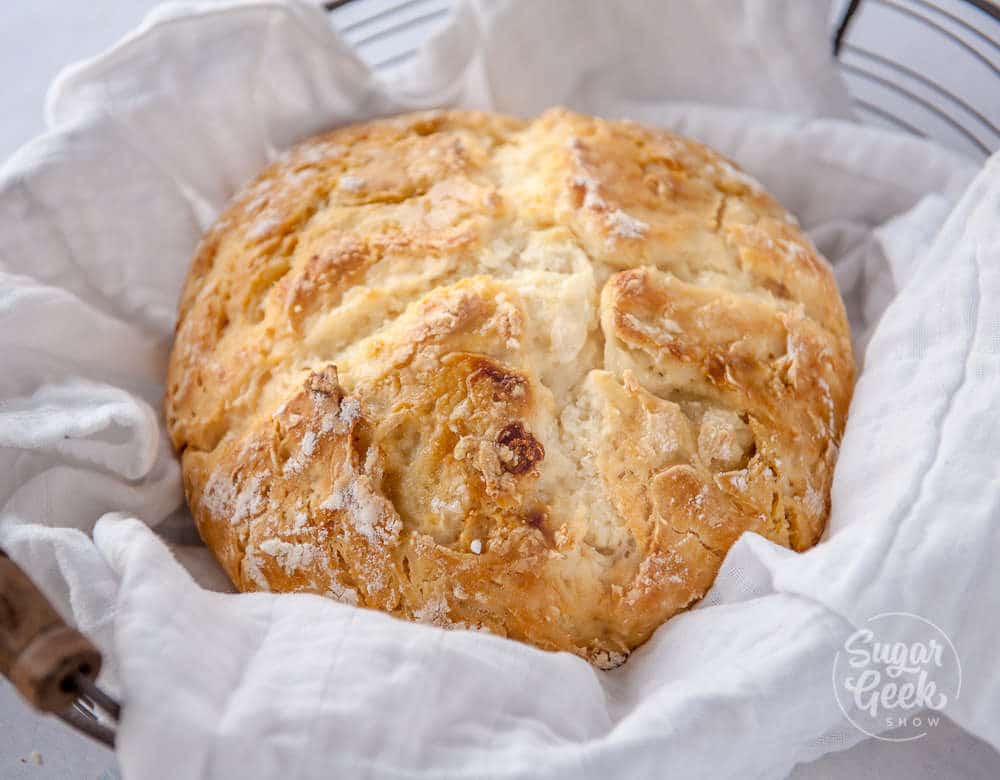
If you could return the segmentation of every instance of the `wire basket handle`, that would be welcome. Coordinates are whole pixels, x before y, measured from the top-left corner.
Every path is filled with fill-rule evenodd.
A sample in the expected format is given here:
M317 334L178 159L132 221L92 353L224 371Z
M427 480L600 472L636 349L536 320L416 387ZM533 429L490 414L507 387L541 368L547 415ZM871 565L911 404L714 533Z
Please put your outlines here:
M0 549L0 673L7 677L24 699L39 711L55 714L75 727L106 744L113 745L114 731L99 722L86 705L94 702L116 720L120 712L119 705L98 688L95 681L102 664L101 653L83 634L65 623L53 606L22 569Z

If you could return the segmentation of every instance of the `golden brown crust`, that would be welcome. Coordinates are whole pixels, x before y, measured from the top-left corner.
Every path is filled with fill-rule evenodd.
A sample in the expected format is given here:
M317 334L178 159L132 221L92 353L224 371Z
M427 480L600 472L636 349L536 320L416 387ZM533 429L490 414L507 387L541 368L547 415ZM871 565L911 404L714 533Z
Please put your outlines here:
M204 238L183 291L166 397L168 428L182 459L186 492L201 534L240 590L309 591L438 625L478 628L586 657L603 668L619 664L664 621L705 595L729 546L747 529L800 551L816 543L826 521L832 472L849 402L854 372L845 313L829 269L784 210L747 176L713 151L669 132L552 110L530 123L474 112L423 113L339 129L293 148L243 191Z

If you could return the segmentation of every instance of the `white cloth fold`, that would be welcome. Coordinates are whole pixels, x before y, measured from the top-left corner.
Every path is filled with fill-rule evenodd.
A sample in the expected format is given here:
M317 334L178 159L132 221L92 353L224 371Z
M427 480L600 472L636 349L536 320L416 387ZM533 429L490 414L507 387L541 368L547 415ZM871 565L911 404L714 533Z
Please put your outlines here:
M851 630L879 611L902 610L925 616L947 631L960 654L967 684L945 712L964 728L1000 747L1000 674L992 663L997 635L990 594L1000 592L997 475L1000 417L995 415L1000 341L1000 158L977 173L972 164L927 142L854 125L827 46L827 3L698 0L690 2L466 2L408 70L386 81L371 75L312 7L271 2L166 6L112 51L63 73L49 96L49 133L16 154L0 172L0 542L66 613L95 638L109 658L103 680L124 697L118 754L126 778L351 777L782 777L796 764L862 739L843 717L830 687L833 658ZM158 413L178 291L199 234L242 183L283 148L323 128L404 109L449 104L531 114L557 101L585 111L661 124L698 137L737 160L793 211L834 265L864 360L837 470L829 532L820 546L800 556L748 534L731 549L714 588L699 607L668 622L619 670L602 674L578 659L485 635L413 625L311 596L239 595L207 591L194 582L151 529L161 529L200 582L217 582L203 551L184 546L180 476Z

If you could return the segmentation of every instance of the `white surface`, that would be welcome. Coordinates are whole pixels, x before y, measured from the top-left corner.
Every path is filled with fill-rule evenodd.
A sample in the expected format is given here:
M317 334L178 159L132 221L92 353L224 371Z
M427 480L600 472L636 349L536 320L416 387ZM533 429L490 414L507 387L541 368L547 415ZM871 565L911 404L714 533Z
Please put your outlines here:
M106 648L110 645L109 627L107 624L109 598L114 599L119 575L131 580L134 585L118 595L119 609L117 644L135 650L152 640L156 652L161 652L169 646L170 631L156 631L155 635L149 635L149 623L142 620L155 618L156 611L163 606L157 600L164 594L152 594L155 597L148 604L142 600L151 595L141 586L149 584L149 575L152 571L163 571L162 588L173 594L170 605L184 604L185 611L215 610L216 597L208 597L193 591L172 570L165 559L150 543L129 535L137 532L123 524L104 524L103 553L111 560L113 568L109 570L99 556L82 537L57 531L35 534L31 553L37 563L43 563L48 555L58 551L58 558L49 557L48 560L52 565L59 559L61 566L68 566L62 573L72 575L74 567L80 566L76 573L86 572L86 578L68 583L69 592L73 594L75 602L72 606ZM751 135L733 132L731 118L720 114L689 112L682 115L684 122L691 126L688 129L728 150L775 188L780 196L806 218L806 225L822 236L824 220L828 223L833 214L834 204L853 214L857 225L863 227L865 220L881 221L893 213L892 208L902 209L905 202L911 203L922 187L949 189L946 157L935 157L933 150L919 150L921 165L924 167L919 176L908 177L907 183L880 180L877 172L886 171L886 166L878 163L894 159L900 162L918 154L918 146L898 146L896 143L881 147L879 150L882 153L869 159L864 153L850 160L849 148L855 148L841 139L840 154L824 161L828 163L835 160L838 164L834 166L833 174L835 182L839 175L848 180L851 176L860 177L863 170L866 178L873 177L876 181L867 189L861 185L860 191L851 191L852 203L836 203L836 189L825 193L823 203L812 200L809 192L802 192L793 177L777 170L774 159L768 156L769 150L782 149L783 161L787 161L789 150L795 147L788 142L788 127L780 123L772 124L766 121L750 123L755 128ZM857 748L848 754L827 759L817 769L814 765L812 772L820 772L812 776L830 776L827 771L850 771L865 776L862 772L869 768L868 762L888 762L880 774L884 776L893 766L901 766L914 771L929 771L932 768L944 765L963 776L974 776L981 771L986 776L991 763L996 757L989 748L976 747L970 739L951 732L951 739L917 744L915 746L891 746L873 745L866 748ZM132 269L124 266L118 266L118 275L113 273L99 273L99 267L92 265L88 284L81 284L82 278L68 271L52 273L49 283L64 285L75 290L76 295L89 299L97 307L103 307L115 314L128 313L129 316L146 321L147 328L155 330L163 326L164 316L169 317L176 289L169 286L177 284L178 277L168 262L165 277L143 278L134 284L123 283ZM50 349L58 345L61 353L55 371L69 371L72 374L88 373L96 380L104 380L112 374L120 374L127 356L118 347L124 337L116 334L117 325L107 320L95 330L92 312L76 308L76 315L72 298L52 296L50 287L34 287L37 295L30 293L29 287L21 285L26 296L14 309L15 314L23 314L23 309L18 310L21 305L38 305L42 311L48 310L49 303L58 304L58 319L69 324L75 315L74 326L89 318L91 326L66 331L64 338L71 338L74 331L88 334L88 343L81 347L80 354L89 354L93 362L82 364L58 342L43 338L54 333L30 334L26 331L14 331L14 342L25 344L21 337L29 334L32 337L41 336L47 343L41 347ZM324 602L322 604L310 599L299 600L303 613L320 614L314 611L322 610L322 620L317 624L332 637L336 635L339 621L349 619L354 633L351 640L358 642L358 650L364 659L349 675L350 681L363 678L366 664L376 655L375 649L383 637L372 635L369 643L356 635L367 630L391 635L392 647L383 650L389 654L392 649L406 646L409 641L415 643L412 647L414 658L426 650L428 629L387 622L379 616L350 612ZM149 701L149 709L141 708L148 713L148 718L137 718L124 725L133 731L126 735L126 750L130 743L134 752L142 749L144 756L132 755L133 767L143 760L156 759L157 751L165 751L172 758L183 752L172 739L193 739L195 736L190 733L185 734L179 726L170 733L164 734L165 720L162 711L156 712L157 707L164 708L164 700L152 696L155 692L135 676L141 672L148 675L148 669L143 670L139 665L145 655L131 652L123 654L127 660L134 660L135 666L123 669L126 692L134 694L134 701ZM133 403L133 415L128 412L112 414L117 407L111 406L120 399L117 396L102 393L107 403L107 420L114 420L118 434L112 439L117 444L109 448L102 436L91 434L98 441L90 445L86 442L86 432L80 449L73 456L84 461L100 459L104 470L117 471L124 478L131 476L136 461L129 454L147 453L147 458L153 458L145 463L147 467L160 456L155 448L152 451L147 443L138 450L131 450L142 439L144 403ZM494 651L486 651L487 644L499 647L494 658L496 669L509 671L520 663L525 677L519 678L521 684L528 675L530 680L554 663L554 657L536 653L535 651L508 643L490 642L490 640L460 634L436 635L434 640L438 647L434 657L426 657L426 670L437 668L450 663L452 671L458 662L454 653L462 654L473 642L477 643L476 655ZM237 624L247 631L244 635L252 643L261 641L260 652L267 653L281 652L283 657L295 657L302 649L302 639L299 635L290 647L282 643L291 639L287 632L296 633L293 627L286 624L272 624L263 618L263 612L268 604L268 596L255 599L240 599L241 609L236 608L231 598L220 616L219 622L229 622L226 632L229 633ZM720 579L720 588L717 589L719 606L696 611L682 620L672 622L669 631L661 631L644 655L647 667L651 663L648 659L677 648L665 647L667 635L670 635L669 642L683 642L684 632L694 632L695 637L703 625L712 625L712 633L703 636L702 639L709 640L718 631L722 631L733 610L722 605L732 599L732 593L727 596L725 575ZM88 127L89 142L97 145L91 148L74 147L76 156L69 158L75 160L90 158L106 166L109 160L121 160L123 152L113 137L103 138L94 132L96 119L79 112L87 103L74 98L70 89L60 107L64 118L71 117L73 122L82 123L81 127ZM56 202L64 201L68 184L63 177L73 174L73 166L53 166L49 154L56 159L67 148L56 141L45 149L37 149L35 155L27 157L32 173L32 186L43 186L45 197L54 199ZM135 367L135 375L120 380L119 384L131 385L131 398L145 397L150 405L155 404L156 388L148 386L147 382L157 382L155 361L162 359L155 340L130 337L130 348L137 356L147 351L151 361L148 368ZM181 269L187 258L173 232L170 239L164 242L156 230L166 233L168 228L175 232L179 230L190 244L200 225L175 223L173 225L154 225L152 231L143 231L142 239L147 247L155 247L157 251L152 252L159 262L171 260ZM772 558L773 553L759 545L742 544L738 553L746 557L736 560L745 567L759 559L788 581L796 589L807 587L802 581L796 582L795 563L782 557ZM100 250L97 254L82 253L74 257L87 265L98 260L113 265L117 262L135 264L135 254L126 255L130 247L128 240L130 227L120 231L115 228L114 242L100 247L92 247L91 252ZM315 51L313 40L299 40L292 74L295 75L295 68L305 68L318 63L326 67L315 72L329 72L335 70L339 73L350 72L351 65L343 61L326 60L331 56L329 49ZM914 238L913 230L918 226L905 224L887 232L885 244L890 259L898 265L894 268L898 283L909 276L909 264L906 261L910 259L901 249L906 241ZM169 485L170 473L160 480L146 480L140 492L145 491L144 495L123 497L120 493L114 500L116 507L132 502L136 507L132 510L141 513L149 520L156 520L156 515L166 513L161 509L158 513L154 505L157 502L149 503L152 495L159 496L164 485ZM79 522L87 526L95 515L93 506L88 507L86 495L83 502L75 501L64 506L46 507L48 519L56 524ZM188 676L197 676L199 665L212 658L211 652L193 655L185 666L185 654L191 652L193 637L203 630L205 624L192 624L188 630L193 632L184 640L185 646L179 646L165 660L183 667ZM309 121L330 121L351 104L351 100L357 101L359 95L345 96L321 92L315 99L324 107L318 116L311 113ZM627 101L617 101L609 110L639 115L643 111L650 112L650 118L679 122L677 113L665 112L659 116L648 104L629 104ZM571 659L559 659L559 673L572 676L579 680L581 691L594 684L586 675L591 671L577 666ZM26 211L24 233L14 237L14 241L32 241L34 224L48 226L48 217ZM837 149L838 130L826 125L812 125L813 141L833 142L833 148ZM856 606L843 582L840 583L842 591L834 597L842 600L837 604L840 614L850 614L871 605ZM173 52L177 57L165 57L157 64L157 69L170 69L184 60L186 49L182 40L171 43L178 48ZM945 289L947 284L958 284L963 281L954 257L939 257L938 261L949 260L949 267L957 278L934 280L934 289ZM363 715L345 726L357 741L369 735L370 723L366 723ZM17 558L29 555L25 542L26 538L13 531L3 541L13 547ZM683 729L691 724L686 721L690 708L666 720L663 730ZM989 362L974 367L973 376L968 378L963 392L970 390L975 381L982 380L991 371ZM575 727L585 727L586 720L592 713L585 701L573 708L573 719L576 719ZM249 700L242 702L248 708L239 714L247 718L252 712L259 716L263 712L254 708L253 688L241 689L241 696L248 696ZM98 349L95 354L95 333L104 333L110 339L107 345L116 344L114 352L101 353ZM739 734L727 733L725 742L738 760L750 755L739 750ZM948 342L941 339L951 338L950 334L938 334L938 342L933 339L915 344L923 350L948 347ZM555 97L569 99L578 104L595 99L592 94L564 91ZM134 121L138 115L127 112L135 110L135 105L112 102L112 113L119 112L120 117L128 117ZM205 201L214 209L219 205L215 189L199 190L203 197L196 208L201 209ZM717 719L728 710L711 709L712 717L698 722L706 734L719 725L709 721ZM399 680L400 686L385 693L390 696L405 696L407 685L426 682L412 679ZM30 502L21 500L13 507L29 518L39 508ZM850 521L856 519L842 512L839 522L843 526L835 540L851 533ZM58 247L46 246L47 251L36 255L54 262L65 250ZM251 159L238 159L236 164L244 176L260 162ZM854 254L854 260L867 259L875 262L879 255L876 247ZM897 326L907 324L907 317L917 317L917 311L903 308L903 313L896 313ZM802 605L794 599L788 602L787 621L794 620ZM173 211L166 204L141 200L146 214L149 208L165 208L164 216ZM67 397L94 398L94 392L52 398L53 404L64 406ZM849 271L851 258L842 253L830 252L833 256L840 256L842 275ZM539 678L531 689L540 696L552 678ZM763 722L753 731L756 737L763 737L776 724ZM960 574L968 576L969 572L955 572L947 568L931 576L947 576L955 582ZM535 758L532 767L544 767L546 761L552 761L551 750ZM489 63L477 73L502 80L506 75L490 69ZM530 99L543 103L553 96L538 89L538 84ZM49 579L50 586L56 583L53 592L63 598L64 607L68 593L55 579ZM79 216L81 205L87 202L87 192L76 193L76 214ZM949 365L954 366L954 361L944 360L934 364L946 378ZM768 716L776 723L788 718L789 712L770 712ZM878 530L880 517L870 518L870 527L864 533L867 536ZM697 666L682 678L686 683L698 682ZM637 655L625 668L630 676L642 662ZM42 495L60 497L69 494L63 490L46 488ZM50 440L38 440L33 445L45 454L47 448L51 448ZM315 696L315 678L312 678L311 685L293 689L307 696L312 688ZM881 193L877 204L867 203L865 197L874 198L876 186L887 190ZM169 142L153 133L142 137L154 144ZM975 522L977 509L982 507L971 507L967 513L972 518L966 521L965 529ZM871 441L872 434L855 433L855 439L867 445ZM918 516L915 521L922 521L929 525L926 531L940 530L934 528L933 518ZM500 96L501 102L507 101L506 107L511 105L510 101L525 99L523 95ZM109 196L107 189L89 194L98 202ZM132 74L138 71L138 63L129 63L129 69L119 71L119 75ZM265 642L259 631L264 625L270 625L272 634ZM738 709L747 705L738 695L728 703ZM542 86L558 90L560 79L554 78ZM909 288L909 296L919 295L921 286L915 282ZM811 147L804 142L798 152L808 159ZM70 232L71 239L83 235L83 230L79 224ZM960 317L954 321L956 331L970 324ZM683 669L684 659L675 659L677 664L672 670L679 675ZM84 187L95 182L87 181L87 176L73 182L76 186ZM968 645L976 648L983 636L972 635ZM16 475L19 480L32 470L22 465ZM152 729L155 722L157 742L154 744L144 741L153 737L153 732L144 730L148 728ZM976 312L981 318L990 314L985 303ZM142 115L144 120L155 119L158 115L154 105L150 114ZM792 733L798 733L799 724L790 723L786 738ZM55 219L66 218L67 210L60 206ZM851 504L852 496L841 496L840 506ZM816 106L805 103L800 107L803 111L815 110ZM181 629L190 615L182 614L178 624ZM428 753L437 747L431 739L425 747ZM304 708L298 713L298 718L314 714ZM78 415L74 413L65 417L77 425ZM659 702L669 711L677 702ZM519 63L527 72L534 69L531 63ZM892 361L884 357L882 368L891 367ZM257 146L253 154L262 155L266 149ZM138 192L128 191L132 197L144 194L141 186ZM925 448L914 447L911 452L930 452ZM310 128L298 126L296 132L306 133ZM150 96L155 99L161 96L161 91L153 91ZM766 105L766 103L755 103L752 91L749 94L751 104ZM990 676L980 677L979 684L985 685ZM933 404L921 404L922 413L929 409ZM398 742L392 744L398 751L406 747ZM379 750L379 744L373 742L371 754ZM40 748L44 756L51 753L51 748ZM950 322L947 318L947 300L944 301L945 322ZM754 609L754 604L744 604L740 609ZM824 592L818 595L825 598L829 583L824 584ZM337 696L325 701L327 704L341 700ZM817 555L812 555L812 562L823 563ZM84 212L88 217L100 218L97 211L94 214ZM137 438L129 439L127 432L133 430ZM995 728L996 724L982 724L984 729ZM207 680L205 690L211 690L212 680ZM979 630L990 624L986 620L982 620ZM344 755L331 758L331 762L344 759ZM58 460L66 454L56 456L52 449L47 449ZM197 135L192 137L191 144L197 146ZM876 469L874 473L887 473L885 468ZM664 752L674 758L677 754L671 750ZM91 493L91 500L99 499L99 494ZM252 734L252 729L240 730L240 733ZM335 717L337 713L325 712L326 717ZM81 429L77 427L73 436L81 435ZM274 695L267 701L273 709ZM723 764L726 757L717 757L718 763ZM121 435L124 429L126 443L122 444ZM346 699L345 707L357 702ZM345 753L358 744L345 746ZM985 252L994 244L984 243ZM827 711L821 704L817 709L824 713ZM136 171L134 160L129 173ZM771 583L767 583L762 592L767 592ZM156 465L149 469L150 473L156 473ZM533 744L530 739L523 740L525 745ZM248 745L249 750L264 745ZM55 177L46 184L45 176ZM22 756L11 757L12 764ZM827 240L831 241L830 231L826 231ZM954 511L954 505L948 505L949 512ZM988 586L984 592L996 592ZM531 708L538 702L525 703ZM979 280L989 285L991 279ZM234 653L238 655L241 648L234 648ZM482 699L478 696L472 698L479 703ZM32 272L40 271L41 267L32 268ZM240 84L239 78L229 83ZM845 741L853 739L853 735L845 737ZM50 475L52 478L59 478L58 473ZM41 568L33 568L33 571L43 572ZM188 691L195 696L199 690ZM105 187L114 181L104 181ZM958 294L957 300L967 300ZM153 371L147 377L143 371ZM766 597L759 601L781 597ZM761 616L767 622L767 612ZM263 620L263 625L255 622L257 619ZM662 738L665 746L668 744L666 737ZM593 55L594 46L587 53ZM225 57L225 52L220 52L219 57ZM67 565L70 560L75 560L73 565ZM331 733L345 733L344 731L331 731ZM844 729L842 724L837 724L837 728ZM841 235L850 237L849 231ZM163 301L156 297L162 293ZM996 775L994 762L992 775ZM897 757L905 754L906 760ZM81 85L86 83L86 79L81 79ZM794 172L794 165L787 166ZM63 168L70 167L70 174ZM751 654L755 648L747 648ZM990 699L984 699L988 707ZM741 761L745 769L747 761ZM757 96L762 99L766 98L763 94ZM743 657L746 663L750 656ZM943 736L940 734L934 736L939 739ZM17 252L18 258L25 256ZM221 762L225 757L217 756ZM925 278L923 284L930 284ZM982 299L989 303L989 297ZM620 98L621 91L615 92ZM787 134L782 141L782 133ZM9 344L5 349L13 349ZM19 388L23 396L24 388ZM346 686L348 680L341 681ZM385 712L390 712L390 708L385 708ZM958 714L968 716L968 712ZM317 719L310 717L311 723ZM29 771L39 771L35 767ZM934 573L933 567L927 570ZM859 569L852 570L856 575ZM165 721L169 728L170 720ZM837 585L835 576L833 586ZM982 673L981 665L977 670ZM837 215L843 217L843 211ZM183 249L189 251L189 245ZM52 416L58 422L58 416ZM849 444L845 442L845 451ZM216 719L213 725L219 725ZM897 750L901 752L894 753L890 751ZM920 751L929 751L926 755ZM932 322L931 335L934 331ZM627 697L620 704L628 701ZM162 146L160 152L166 151ZM889 150L893 152L886 157Z
M97 0L85 3L69 2L62 0L18 0L5 4L0 32L0 71L4 76L2 94L4 120L0 123L0 158L6 159L17 147L44 131L43 105L45 92L56 74L69 63L98 53L138 24L147 11L157 4L151 0Z

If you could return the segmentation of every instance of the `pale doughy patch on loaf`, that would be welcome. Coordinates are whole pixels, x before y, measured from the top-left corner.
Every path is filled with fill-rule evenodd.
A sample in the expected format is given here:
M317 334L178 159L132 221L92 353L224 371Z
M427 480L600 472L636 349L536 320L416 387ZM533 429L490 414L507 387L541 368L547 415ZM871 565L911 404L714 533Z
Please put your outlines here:
M201 534L240 590L307 591L434 625L480 629L582 656L605 668L618 665L664 621L704 596L734 539L748 529L799 551L817 542L826 521L834 462L851 395L854 371L846 319L830 270L792 218L752 178L704 146L665 131L553 110L530 122L475 112L428 112L339 129L290 149L242 192L204 237L183 292L165 402L168 427L182 460L186 493Z

